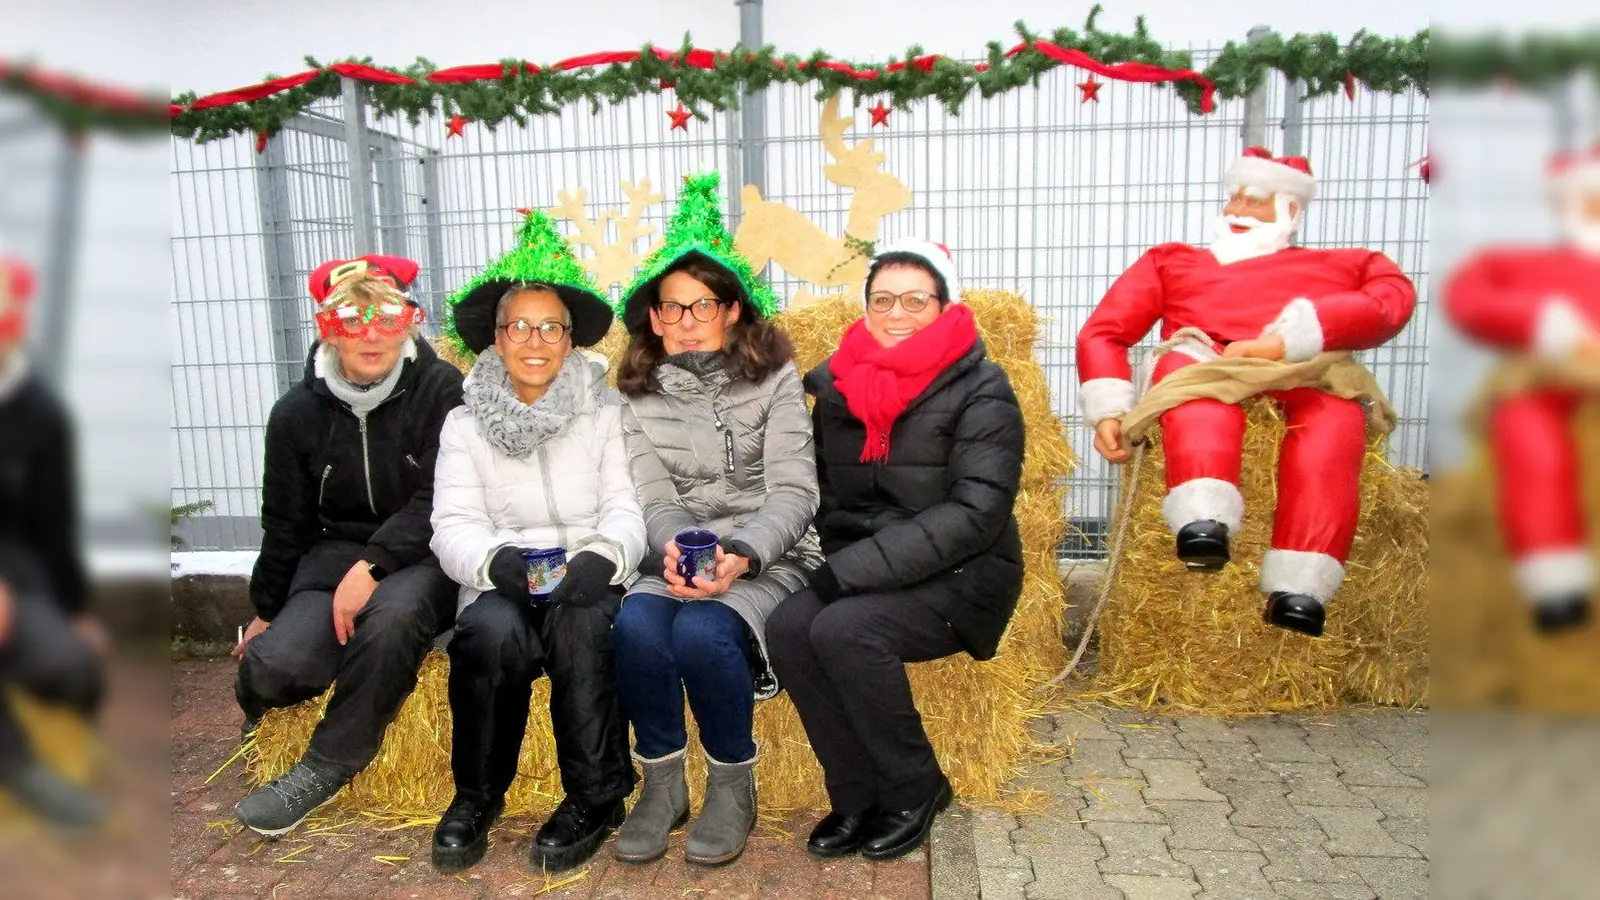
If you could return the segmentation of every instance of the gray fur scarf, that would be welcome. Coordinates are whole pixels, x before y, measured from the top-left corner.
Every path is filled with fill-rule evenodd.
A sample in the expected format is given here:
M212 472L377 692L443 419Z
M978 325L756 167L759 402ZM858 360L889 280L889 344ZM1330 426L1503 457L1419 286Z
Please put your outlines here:
M550 439L562 433L579 413L603 405L605 389L603 374L592 371L598 365L580 350L565 360L560 371L545 394L532 404L524 404L516 394L504 362L493 349L486 349L476 360L465 385L465 402L475 420L478 432L492 447L514 459L525 459Z

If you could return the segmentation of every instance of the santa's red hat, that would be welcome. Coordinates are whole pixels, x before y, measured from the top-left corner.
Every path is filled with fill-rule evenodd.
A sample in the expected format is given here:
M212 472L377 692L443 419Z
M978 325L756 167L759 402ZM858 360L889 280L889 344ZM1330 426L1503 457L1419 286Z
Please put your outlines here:
M1302 207L1314 200L1316 184L1308 161L1304 156L1276 157L1266 147L1256 146L1246 149L1241 157L1230 166L1223 179L1226 190L1230 195L1243 187L1273 194L1283 194L1299 201Z
M1562 152L1552 156L1547 166L1547 174L1552 190L1558 193L1577 191L1600 192L1600 141L1586 150Z
M335 259L324 263L312 272L309 278L309 290L320 311L338 302L343 296L334 296L334 290L341 283L361 275L380 278L389 282L411 305L417 305L409 298L409 287L418 274L419 266L415 261L403 257L372 254L348 260Z
M939 275L944 282L949 302L960 302L961 292L951 252L946 245L922 239L905 238L882 244L875 248L872 262L873 266L889 254L907 254L915 257Z
M21 336L26 323L25 304L32 299L34 289L34 276L29 268L16 260L0 257L0 339L15 340Z
M0 256L0 315L4 314L8 305L24 303L32 299L34 288L34 277L31 269L19 261Z

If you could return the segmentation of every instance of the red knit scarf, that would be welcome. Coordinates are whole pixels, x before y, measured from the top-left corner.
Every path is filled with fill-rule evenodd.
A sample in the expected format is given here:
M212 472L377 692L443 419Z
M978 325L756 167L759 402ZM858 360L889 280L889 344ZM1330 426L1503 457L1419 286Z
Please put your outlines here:
M866 426L866 440L859 461L887 461L889 454L889 436L895 421L941 372L962 358L977 342L979 335L970 308L955 303L929 325L892 347L883 347L867 329L864 317L847 330L829 366L838 389L844 395L850 412Z

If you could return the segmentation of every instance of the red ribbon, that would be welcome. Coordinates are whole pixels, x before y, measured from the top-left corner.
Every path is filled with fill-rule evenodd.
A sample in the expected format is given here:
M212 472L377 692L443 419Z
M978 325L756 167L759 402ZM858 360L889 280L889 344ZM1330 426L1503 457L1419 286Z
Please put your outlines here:
M1034 49L1053 60L1075 66L1105 77L1128 82L1151 83L1173 81L1190 81L1202 87L1201 113L1212 113L1216 107L1214 81L1191 69L1173 69L1135 61L1110 64L1096 60L1080 50L1063 48L1050 42L1038 41L1031 45ZM1010 58L1026 50L1030 45L1021 43L1005 54Z
M309 70L293 75L283 77L255 85L212 94L198 99L189 105L190 110L201 110L261 99L304 84L321 75L321 70Z
M398 84L416 84L415 80L406 75L376 68L362 64L350 62L342 62L331 65L327 69L343 76L358 80L377 83Z
M1104 63L1077 49L1067 49L1046 41L1018 44L1005 54L1009 58L1032 48L1055 61L1074 66L1114 80L1145 83L1189 81L1202 87L1201 113L1212 113L1216 107L1214 82L1192 69L1172 69L1141 62ZM321 72L312 70L246 87L209 95L194 102L189 108L199 110L260 99L309 82ZM503 64L463 65L435 71L426 78L434 83L458 83L500 80L506 75ZM640 51L603 51L568 58L550 66L555 72L638 61ZM362 81L395 84L416 84L409 76L361 64L348 62L329 65L328 71ZM684 54L652 46L648 51L658 59L693 68L712 69L725 54L693 47ZM814 64L816 68L839 72L858 80L873 81L881 76L877 68L860 68L843 61L827 60ZM884 66L891 73L913 67L924 73L931 72L942 57L934 53ZM543 70L537 65L525 63L525 71L535 75ZM989 70L986 62L972 66L977 73ZM183 108L173 103L171 115L177 116ZM773 60L776 67L785 68L783 60ZM800 62L797 67L804 69L813 64Z

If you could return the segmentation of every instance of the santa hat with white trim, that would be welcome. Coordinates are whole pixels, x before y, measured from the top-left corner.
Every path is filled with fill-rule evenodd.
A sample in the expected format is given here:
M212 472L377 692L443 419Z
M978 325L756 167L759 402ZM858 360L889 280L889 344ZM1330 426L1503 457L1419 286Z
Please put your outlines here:
M1258 145L1245 149L1242 156L1229 167L1223 178L1224 187L1230 195L1242 188L1273 194L1282 194L1298 201L1302 209L1314 199L1316 184L1308 160L1304 156L1274 157L1269 149Z
M913 256L925 264L943 280L949 302L960 303L961 288L958 282L952 254L946 245L922 239L904 238L876 246L869 270L869 280L872 268L877 266L883 258L892 254L905 254Z
M1547 166L1547 177L1552 193L1560 196L1582 192L1600 192L1600 141L1586 150L1557 153L1551 157Z

